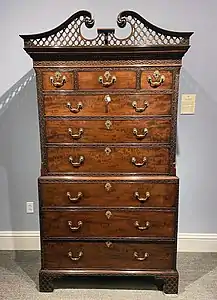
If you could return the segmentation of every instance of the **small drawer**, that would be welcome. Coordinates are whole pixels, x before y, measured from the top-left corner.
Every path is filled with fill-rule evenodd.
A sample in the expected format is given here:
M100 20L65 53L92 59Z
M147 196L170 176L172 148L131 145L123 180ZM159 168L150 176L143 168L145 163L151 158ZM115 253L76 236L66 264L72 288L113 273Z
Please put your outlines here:
M81 90L104 90L108 92L108 90L112 89L135 89L136 87L136 72L134 71L111 71L103 70L101 71L100 71L78 72L78 88Z
M142 94L124 95L110 94L106 92L104 94L96 95L78 95L74 96L64 95L45 95L44 98L45 116L110 116L133 115L138 116L147 115L171 115L171 111L172 103L171 105L172 98L172 94L162 95L146 95Z
M58 183L43 177L39 178L41 206L45 207L71 207L75 206L90 207L101 207L105 206L112 207L119 207L123 206L130 207L176 207L178 194L178 180L175 176L174 179L160 179L158 175L158 178L146 179L138 181L139 180L121 180L121 178L114 180L114 177L106 179L86 180L84 177L77 180L73 178L67 180L58 178Z
M172 89L173 84L172 73L171 71L152 69L150 70L142 71L141 80L141 89L152 90L163 90Z
M43 233L44 237L48 238L51 237L116 237L161 237L173 238L175 229L175 216L174 212L166 211L146 211L141 209L132 211L131 209L125 210L105 209L89 211L91 210L75 210L69 209L66 211L42 211Z
M115 147L111 146L107 147L98 146L96 147L47 147L48 167L48 172L54 173L63 172L68 173L91 172L95 173L100 172L117 172L124 173L126 172L152 174L168 174L170 169L169 158L169 148L163 146L150 148L140 147Z
M43 247L43 268L52 269L94 269L101 268L111 270L154 270L166 270L174 268L174 258L176 254L174 244L169 243L131 242L133 243L110 241L109 240L104 242L90 242L92 243L78 241L72 242L44 242Z
M43 72L42 78L43 82L43 90L73 90L74 88L74 76L72 72L63 72L56 70L58 71L55 71Z
M46 138L48 143L106 143L110 142L127 143L170 143L171 127L171 119L159 119L133 120L89 120L85 121L75 120L46 120Z

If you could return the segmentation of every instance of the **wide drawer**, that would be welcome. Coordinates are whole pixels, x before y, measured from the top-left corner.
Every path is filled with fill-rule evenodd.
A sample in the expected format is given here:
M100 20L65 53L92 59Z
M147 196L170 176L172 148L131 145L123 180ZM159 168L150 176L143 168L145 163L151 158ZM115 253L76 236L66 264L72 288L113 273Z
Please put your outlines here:
M144 143L170 143L171 127L171 120L169 119L123 120L65 120L46 120L46 138L48 143L95 143L116 142L123 143L121 142Z
M124 269L131 270L166 269L172 269L174 266L174 258L176 254L174 244L166 243L154 243L142 242L138 243L114 242L106 241L108 242L82 242L44 242L43 247L43 267L49 269L93 269L100 268L113 270Z
M78 89L83 90L103 90L107 91L111 89L135 89L136 87L136 71L113 71L104 70L100 71L84 71L78 72Z
M144 115L171 115L171 109L172 95L170 94L149 95L139 94L134 94L130 95L125 94L121 95L113 94L108 94L104 93L99 95L44 95L44 108L46 117L47 116L110 116L133 115L137 116ZM107 100L110 100L109 105Z
M116 172L147 173L168 174L170 169L169 160L169 148L165 147L142 148L142 147L101 147L97 147L47 147L48 167L48 172L67 172L71 173L86 172Z
M56 207L60 206L67 207L75 206L92 207L101 207L105 206L112 207L124 206L137 207L176 207L178 194L178 180L175 176L174 179L145 179L141 181L135 180L115 180L111 178L107 180L93 180L82 178L79 181L73 178L69 179L60 179L58 176L58 182L49 178L48 180L47 176L39 179L41 205L45 207Z
M175 214L171 211L146 211L141 209L133 210L118 210L112 209L107 210L103 209L90 211L91 210L73 210L69 209L65 211L42 211L43 232L43 236L48 238L49 237L166 237L170 238L174 237L175 225Z
M174 74L170 71L164 70L151 69L149 70L142 71L141 78L141 89L150 90L161 90L172 89L173 85L173 79L172 74Z
M51 71L47 71L42 73L42 78L43 90L73 90L74 88L74 77L73 72L67 72Z

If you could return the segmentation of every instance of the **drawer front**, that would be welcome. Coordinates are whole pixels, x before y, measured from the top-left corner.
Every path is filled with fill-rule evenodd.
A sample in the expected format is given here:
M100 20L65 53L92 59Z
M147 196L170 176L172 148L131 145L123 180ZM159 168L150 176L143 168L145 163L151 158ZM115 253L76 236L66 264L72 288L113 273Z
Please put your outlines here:
M42 78L43 82L43 90L73 90L74 88L74 77L72 72L65 72L53 71L49 71L47 72L43 72Z
M171 119L150 119L148 120L99 120L89 120L85 121L75 120L46 120L46 132L47 142L52 143L96 143L115 142L150 143L170 143L171 125Z
M165 147L147 148L143 148L133 147L129 148L113 147L82 147L78 148L68 147L54 147L50 148L47 148L48 164L48 172L68 172L72 173L85 172L121 172L144 173L152 173L165 174L169 173L169 149Z
M104 90L108 92L108 90L112 89L135 89L136 87L136 72L134 71L111 71L110 70L108 74L106 69L105 70L100 71L78 72L78 88L81 90Z
M145 95L141 94L127 95L108 94L104 93L99 95L79 95L75 96L63 95L48 95L44 96L45 115L48 116L108 116L134 115L138 116L143 115L171 115L171 106L172 96L171 94L165 95ZM108 99L112 100L107 104L106 100ZM110 98L106 97L109 96Z
M141 207L175 207L176 205L178 190L178 181L175 183L148 183L146 182L142 183L132 182L122 183L107 181L100 183L79 183L75 182L65 183L40 183L40 190L41 200L43 206L51 207L60 206L85 206L83 207L100 206L116 207L120 206Z
M173 212L157 211L134 211L126 210L120 211L110 210L90 211L68 210L66 211L46 211L42 212L43 226L43 233L44 237L166 237L170 238L174 237L175 216Z
M132 269L136 270L159 269L173 269L173 264L175 252L175 248L173 244L165 243L157 244L145 242L136 243L112 242L82 242L49 242L44 243L43 248L44 268L53 269L94 269L98 268L109 269Z
M150 70L147 70L142 72L141 79L141 89L154 90L161 90L172 89L173 85L172 73L171 71L159 70L159 72L160 73L154 73L158 70L154 69Z

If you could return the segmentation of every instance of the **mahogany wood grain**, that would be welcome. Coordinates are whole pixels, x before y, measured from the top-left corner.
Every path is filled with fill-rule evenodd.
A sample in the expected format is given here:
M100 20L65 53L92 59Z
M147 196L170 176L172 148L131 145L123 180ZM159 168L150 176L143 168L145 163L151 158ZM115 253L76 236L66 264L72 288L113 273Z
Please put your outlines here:
M85 210L75 210L57 211L59 210L51 211L46 211L42 212L43 232L44 237L99 237L165 237L170 238L174 237L175 223L175 217L174 212L164 211L150 211L136 210L138 211L124 210L118 211L114 209L102 209L97 211ZM138 221L139 226L146 227L146 221L150 223L149 228L140 231L134 223ZM79 221L80 221L84 224L76 231L71 230L68 221L71 221L71 227L78 227ZM110 211L112 214L108 220L105 212Z
M109 177L107 182L97 183L92 182L90 183L85 182L81 183L77 183L72 180L70 183L64 183L60 181L57 183L40 183L40 191L41 205L45 207L65 206L66 207L74 206L87 207L104 207L102 206L113 207L125 206L134 207L176 207L177 196L178 192L178 179L176 183L150 183L147 179L144 183L133 181L135 182L127 182L123 183L119 182L111 182ZM147 191L150 195L147 200L141 203L134 195L135 191L139 193L140 197L145 198ZM81 191L82 197L77 201L70 201L67 193L71 194L71 198L75 198ZM107 190L106 187L106 183L110 183L111 188Z
M55 73L58 72L59 72L58 69L54 71L46 71L42 73L43 86L43 90L73 90L74 88L74 76L72 72L60 72L62 76L64 76L66 77L66 81L63 86L58 88L58 87L53 86L53 85L50 80L50 78L51 76L55 78Z
M143 242L137 243L133 242L129 243L119 242L112 242L109 249L105 242L82 242L44 242L43 250L44 258L44 268L53 269L78 269L76 268L92 269L96 268L113 269L117 270L120 269L129 270L133 269L138 270L164 269L168 270L173 268L174 254L175 256L174 245L169 243L153 244L155 243ZM80 259L76 261L71 260L68 254L70 251L75 258L79 256L79 252L83 253ZM148 258L139 262L134 256L135 251L141 259L148 252Z
M160 71L160 75L162 75L165 77L165 81L159 86L155 88L151 87L148 81L148 78L149 76L153 76L154 71L158 70L153 68L152 70L147 70L142 72L141 79L141 87L142 89L153 90L161 90L172 89L173 83L172 77L172 73L171 71L159 70Z
M152 119L146 120L111 120L111 125L110 129L107 129L106 124L106 120L87 120L83 121L77 120L46 120L46 137L48 143L96 143L117 142L121 143L126 142L153 143L169 143L171 134L171 119ZM78 134L80 129L83 129L83 132L79 139L75 139L70 135L69 129L72 129L72 134ZM136 129L138 135L144 135L144 130L147 129L148 133L142 139L138 139L133 132L134 128Z
M104 74L107 70L105 69L101 71L78 72L78 85L80 90L102 90L107 91L115 89L135 89L136 87L136 72L134 71L110 71L111 76L116 76L116 82L111 85L108 87L104 87L99 81L99 77L103 75L103 80L106 81ZM109 82L111 79L110 77Z
M47 148L48 164L48 172L71 172L75 173L82 172L120 172L143 173L152 173L165 174L169 173L169 149L165 147L148 148L130 147L125 148L117 147L110 147L111 151L111 154L106 154L105 149L108 147L82 147L78 148L68 147L57 147ZM69 160L70 155L73 158L74 162L78 162L80 157L84 156L84 162L77 168L73 167ZM140 167L135 166L132 162L132 157L136 158L137 163L142 163L144 158L146 158L146 163Z
M44 98L45 115L48 116L109 116L134 115L136 116L147 115L171 115L171 107L172 95L170 94L162 95L164 94L154 95L135 94L131 95L127 94L122 95L114 94L110 94L111 101L107 107L107 110L106 107L104 98L106 93L98 95L64 95L45 95ZM66 106L69 102L73 108L77 108L78 102L82 102L83 108L77 113L70 112L70 109ZM132 105L135 100L139 108L143 108L145 102L148 102L148 107L142 112L136 112Z

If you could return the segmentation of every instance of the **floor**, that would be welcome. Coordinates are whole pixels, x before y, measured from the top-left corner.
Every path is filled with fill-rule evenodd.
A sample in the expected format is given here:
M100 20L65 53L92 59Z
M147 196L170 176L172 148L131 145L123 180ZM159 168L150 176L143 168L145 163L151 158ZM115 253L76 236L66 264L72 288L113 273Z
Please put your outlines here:
M38 283L38 271L40 267L40 251L0 251L0 300L33 300L40 299L65 300L67 299L74 300L160 300L170 298L174 298L178 300L217 300L217 253L179 253L178 258L178 268L180 275L179 295L165 295L149 282L145 284L141 279L129 278L110 278L87 280L74 280L73 284L77 288L63 288L55 289L53 293L39 293L37 289Z

